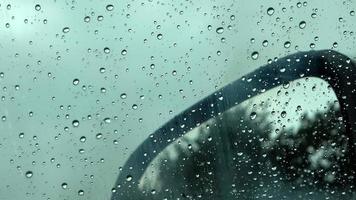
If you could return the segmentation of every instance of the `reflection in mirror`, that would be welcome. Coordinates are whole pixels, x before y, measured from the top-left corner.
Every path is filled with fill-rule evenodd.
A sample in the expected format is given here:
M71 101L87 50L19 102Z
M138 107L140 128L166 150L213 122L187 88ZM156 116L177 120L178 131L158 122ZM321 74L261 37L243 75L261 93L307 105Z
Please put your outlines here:
M211 119L179 138L168 146L152 161L139 182L139 191L133 195L131 199L269 199L348 199L352 196L353 187L347 175L348 168L347 161L347 137L335 94L327 83L319 79L312 78L298 80L266 92L228 110L216 118ZM313 91L306 95L307 90Z

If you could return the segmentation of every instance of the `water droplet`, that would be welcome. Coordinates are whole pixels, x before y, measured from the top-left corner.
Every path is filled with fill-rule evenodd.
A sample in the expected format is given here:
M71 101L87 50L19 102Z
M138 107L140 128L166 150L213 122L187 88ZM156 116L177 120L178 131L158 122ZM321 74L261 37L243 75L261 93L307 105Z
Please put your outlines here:
M224 28L222 27L220 27L216 29L216 33L221 34L224 32Z
M290 41L286 41L284 44L285 49L286 48L289 48L291 46L291 42Z
M104 118L104 120L103 121L108 124L111 123L111 118Z
M85 153L85 150L84 149L80 149L77 151L81 154Z
M24 133L22 131L20 134L19 132L19 137L20 139L24 138Z
M80 137L80 142L84 143L86 141L86 137L85 136L81 136L83 137Z
M114 8L115 7L111 4L108 4L106 7L107 12L108 11L112 11Z
M284 118L286 117L287 113L286 111L282 111L281 113L281 117Z
M77 79L73 79L73 85L78 85L80 81L78 80L80 79L75 78Z
M259 56L259 54L256 50L255 52L252 52L251 57L253 60L257 60Z
M267 14L270 16L272 16L273 15L275 11L273 7L269 7L267 10Z
M99 70L100 73L105 73L106 69L103 67L102 66Z
M78 193L79 196L84 196L84 190L79 190Z
M84 22L88 23L89 21L90 23L90 16L85 16L84 18Z
M256 119L257 115L257 113L256 112L252 112L250 115L250 119L252 120Z
M351 11L350 12L350 16L355 16L355 11L353 10Z
M126 55L127 54L127 50L125 49L124 49L121 51L121 55Z
M137 104L133 104L132 107L133 110L136 110L138 108Z
M120 96L121 99L126 99L127 97L126 93L122 93Z
M268 40L264 40L262 43L262 46L267 47L268 45Z
M101 15L99 15L97 18L98 21L101 21L105 18Z
M105 47L104 49L104 53L107 54L111 53L110 52L110 48L109 47Z
M41 9L41 7L38 3L37 5L36 3L35 8L36 11L40 11Z
M337 48L338 47L338 43L336 42L333 43L333 48Z
M305 21L301 21L299 24L299 28L302 29L304 29L306 26L306 22Z
M63 33L68 33L70 30L70 28L68 27L64 27L62 30Z
M301 111L302 109L302 108L299 104L297 107L297 111Z
M163 36L162 34L158 34L157 37L158 40L160 40L164 37Z
M72 123L73 127L78 127L79 125L79 121L77 120L73 120Z
M310 45L309 45L311 49L315 48L315 43L310 43Z
M101 139L103 135L101 134L103 133L99 133L97 134L96 135L96 139Z
M290 83L284 83L283 86L284 89L288 89L290 85Z
M33 176L33 172L31 171L27 171L25 174L26 178L31 178Z
M126 178L127 181L131 181L132 180L132 176L130 175L129 174Z
M67 189L68 188L68 184L64 182L64 183L61 184L61 186L63 189Z

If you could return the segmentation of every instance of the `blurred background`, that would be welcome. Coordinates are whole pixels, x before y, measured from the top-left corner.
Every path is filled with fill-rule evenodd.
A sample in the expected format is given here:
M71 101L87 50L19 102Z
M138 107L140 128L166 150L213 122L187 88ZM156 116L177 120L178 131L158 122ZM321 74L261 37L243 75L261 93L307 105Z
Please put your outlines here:
M154 131L174 116L209 94L272 60L296 52L323 49L334 49L355 59L356 2L349 0L342 1L324 0L302 1L212 1L157 1L153 0L109 1L90 0L86 1L67 0L31 1L0 1L0 164L0 199L88 199L109 199L120 168L136 147ZM298 129L300 121L300 113L312 116L329 108L337 100L326 82L311 78L277 88L246 103L246 109L257 109L261 102L267 102L268 108L263 107L263 111L278 113L271 117L266 117L267 122L276 127L286 126ZM282 117L281 112L287 112L286 117Z

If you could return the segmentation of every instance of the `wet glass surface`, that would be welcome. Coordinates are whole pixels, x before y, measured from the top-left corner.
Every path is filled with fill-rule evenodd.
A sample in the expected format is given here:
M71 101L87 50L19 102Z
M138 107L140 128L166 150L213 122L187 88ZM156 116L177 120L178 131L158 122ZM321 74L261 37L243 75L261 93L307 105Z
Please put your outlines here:
M13 0L0 2L0 181L0 199L19 200L123 199L346 199L355 199L354 156L354 118L356 77L353 62L356 58L356 2L351 0L277 1L272 2L227 0L217 1L175 1L135 0L121 1L75 0L65 1L53 0L35 1ZM333 51L318 54L310 53L325 49ZM268 66L274 66L273 71L268 72ZM230 83L239 82L234 89ZM204 106L197 105L206 99ZM218 91L230 91L223 94Z

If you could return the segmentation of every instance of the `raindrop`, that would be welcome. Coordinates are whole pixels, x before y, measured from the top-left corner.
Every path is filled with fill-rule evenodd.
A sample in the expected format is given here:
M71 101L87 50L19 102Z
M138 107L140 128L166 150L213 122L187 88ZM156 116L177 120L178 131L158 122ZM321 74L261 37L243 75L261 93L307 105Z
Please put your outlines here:
M64 27L62 30L63 33L68 33L70 30L70 28L68 27Z
M263 48L264 47L267 47L268 45L268 40L264 40L262 43Z
M103 67L102 66L99 70L100 73L105 73L106 69Z
M33 172L31 171L27 171L25 174L25 175L27 178L31 178L33 176Z
M336 42L333 43L333 48L337 48L338 47L338 43Z
M284 118L286 117L287 113L286 111L282 111L281 113L281 117Z
M104 122L108 124L111 123L111 118L104 118Z
M122 93L120 96L121 99L126 99L127 98L127 94L126 93Z
M297 107L297 111L301 111L302 109L302 108L299 104Z
M101 21L105 18L101 15L99 15L97 18L98 21Z
M256 50L255 52L252 52L251 57L253 60L257 60L259 56L259 54Z
M131 181L132 180L132 176L130 175L129 174L126 178L127 181Z
M306 26L306 22L305 21L301 21L299 24L299 28L302 29L304 29Z
M79 152L81 154L85 153L85 150L83 149L79 149L78 153Z
M101 139L103 135L101 134L103 133L99 133L97 134L96 135L96 139Z
M257 113L256 112L252 112L250 115L250 119L252 120L256 119L257 115Z
M20 139L24 138L24 133L22 131L20 134L19 132L19 137Z
M68 184L64 182L64 183L61 184L61 186L63 189L67 189L68 188Z
M79 125L79 121L77 120L73 120L72 123L73 127L78 127Z
M37 5L36 3L35 8L36 11L40 11L41 9L41 7L38 3Z
M216 29L216 33L221 34L224 32L224 28L222 27L220 27Z
M78 85L80 81L78 80L80 79L75 78L77 79L73 79L73 85Z
M112 11L114 8L115 7L111 4L110 4L106 6L106 10L108 11Z
M289 48L291 46L291 42L290 41L286 41L284 44L285 49L286 48Z
M136 110L138 108L137 104L133 104L132 107L133 110Z
M79 196L83 196L84 194L84 190L79 190L78 193Z
M309 45L311 49L315 48L315 43L310 43L310 45Z
M100 89L101 93L106 93L106 88L102 88Z
M124 49L121 51L121 55L126 55L127 54L127 50L125 49Z
M290 85L290 83L284 83L283 86L284 89L288 89Z
M88 23L89 21L90 23L90 16L85 16L84 18L84 22Z
M111 53L110 52L110 48L109 47L105 47L104 49L104 53L107 54Z
M273 7L269 7L267 10L267 14L270 16L272 16L273 15L275 11Z
M86 141L86 137L85 136L81 136L83 137L80 137L80 142L84 143Z
M162 34L158 34L157 37L158 40L160 40L164 37L163 36Z

